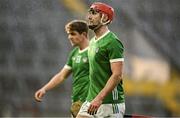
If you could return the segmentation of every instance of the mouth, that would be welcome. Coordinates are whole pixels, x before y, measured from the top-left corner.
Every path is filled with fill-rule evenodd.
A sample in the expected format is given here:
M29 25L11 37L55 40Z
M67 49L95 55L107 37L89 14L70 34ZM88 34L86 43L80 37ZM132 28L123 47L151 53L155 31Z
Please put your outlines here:
M74 44L71 40L70 42L73 47Z
M93 21L88 21L88 24L93 24Z
M89 21L88 24L88 26L92 26L95 25L93 21Z

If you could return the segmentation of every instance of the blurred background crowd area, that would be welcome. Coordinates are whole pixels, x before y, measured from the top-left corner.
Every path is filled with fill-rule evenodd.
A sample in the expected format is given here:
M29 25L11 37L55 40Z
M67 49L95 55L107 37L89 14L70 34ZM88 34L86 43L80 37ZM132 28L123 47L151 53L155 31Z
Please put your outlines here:
M69 117L70 115L69 108L71 104L71 100L72 78L70 77L62 84L53 90L48 92L41 104L34 101L34 94L36 90L49 81L51 77L55 74L64 66L69 52L72 48L67 38L67 35L64 30L65 23L75 19L85 19L88 8L93 2L99 1L107 3L115 9L115 18L109 28L118 36L125 46L124 84L126 99L126 114L138 114L159 117L169 117L180 116L180 89L179 91L180 82L180 0L169 1L171 0L0 0L0 117L21 117L25 116L32 117ZM94 35L92 31L90 31L90 38Z

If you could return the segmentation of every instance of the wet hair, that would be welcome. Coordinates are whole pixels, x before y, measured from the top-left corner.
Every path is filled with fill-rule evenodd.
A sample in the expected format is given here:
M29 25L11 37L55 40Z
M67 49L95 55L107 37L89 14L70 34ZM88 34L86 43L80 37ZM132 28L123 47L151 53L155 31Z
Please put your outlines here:
M67 24L66 23L65 29L66 31L70 30L68 31L76 31L80 34L82 34L84 32L88 33L88 26L86 22L87 21L79 20L74 20L72 21Z

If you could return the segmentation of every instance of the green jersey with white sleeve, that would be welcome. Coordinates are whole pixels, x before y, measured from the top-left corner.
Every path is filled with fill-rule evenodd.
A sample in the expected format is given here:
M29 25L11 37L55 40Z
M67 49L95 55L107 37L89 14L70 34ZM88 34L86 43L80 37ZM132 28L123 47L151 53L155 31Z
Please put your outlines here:
M108 80L112 74L111 67L111 63L120 61L124 61L124 55L123 57L124 48L122 43L121 42L114 33L113 33L109 31L97 39L95 37L91 39L88 52L90 74L89 79L90 77L90 85L88 94L87 99L88 102L92 101L105 86ZM103 101L103 104L119 103L123 103L125 101L124 98L124 92L122 84L122 80L115 88L112 92L107 95Z
M72 87L73 87L72 94L72 102L75 102L79 100L83 102L85 101L87 96L89 85L89 70L88 53L87 55L88 51L88 47L82 50L81 50L77 47L75 47L71 52L68 58L67 62L65 66L65 68L71 69L72 73L73 80L72 83L73 84Z

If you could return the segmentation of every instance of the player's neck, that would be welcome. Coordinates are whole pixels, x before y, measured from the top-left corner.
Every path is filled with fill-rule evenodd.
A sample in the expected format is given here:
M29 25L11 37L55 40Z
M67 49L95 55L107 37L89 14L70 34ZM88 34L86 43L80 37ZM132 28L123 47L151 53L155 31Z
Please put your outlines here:
M88 47L89 45L89 40L88 39L84 39L82 43L79 45L79 49L82 50Z
M100 37L109 30L107 26L105 25L103 26L95 31L94 31L96 36L96 40L97 39Z

